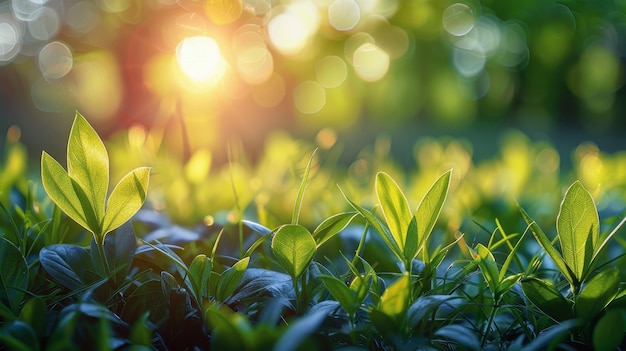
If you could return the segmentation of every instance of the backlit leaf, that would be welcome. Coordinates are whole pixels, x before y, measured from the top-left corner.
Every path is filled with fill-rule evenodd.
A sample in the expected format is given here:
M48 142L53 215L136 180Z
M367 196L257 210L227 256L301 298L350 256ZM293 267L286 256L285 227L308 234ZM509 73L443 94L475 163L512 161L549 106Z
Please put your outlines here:
M224 301L228 296L232 294L239 285L244 275L249 263L250 257L245 257L239 261L222 273L217 285L216 292L216 299L219 301Z
M126 222L140 209L146 199L150 168L142 167L132 171L122 178L113 190L107 202L107 207L103 224L102 233L105 234L115 229Z
M198 299L205 295L208 285L210 274L212 269L212 265L210 259L204 254L198 254L193 260L189 267L189 272L192 286Z
M344 212L332 216L327 218L314 230L313 235L317 243L318 247L338 233L344 229L358 216L358 212Z
M423 197L415 213L417 219L418 229L418 241L419 249L423 249L423 247L427 241L434 227L442 209L447 196L452 170L449 170L437 179ZM426 250L424 250L424 260L426 261L428 257Z
M563 258L565 262L573 272L578 280L580 281L588 269L594 253L594 251L599 234L599 222L597 210L594 202L591 196L578 180L570 186L565 195L561 204L560 211L557 217L557 230L561 246Z
M290 224L281 226L277 229L271 244L272 251L282 266L294 280L300 277L311 261L315 254L317 246L313 237L309 231L301 225Z
M411 295L410 280L408 273L405 273L392 283L387 288L382 295L379 302L379 310L397 321L403 317L408 308L410 295Z
M403 251L405 244L407 231L412 217L408 202L406 198L396 182L387 174L383 172L379 172L376 177L375 185L377 198L390 231L400 251Z
M320 276L322 281L330 293L340 304L347 313L351 315L355 313L358 308L357 292L351 289L341 280L333 276L325 275Z
M488 248L481 244L478 244L476 248L476 253L474 253L474 258L478 263L481 271L489 287L493 294L498 294L499 278L499 272L498 267L493 255Z
M83 227L93 232L97 230L96 224L92 219L88 219L84 206L90 207L89 203L83 204L76 193L72 180L68 174L58 162L43 150L41 161L41 170L42 184L46 192L52 201L68 216Z
M83 116L77 112L70 132L67 150L67 164L69 176L77 182L85 192L94 211L99 224L104 216L104 209L109 179L109 161L106 149L102 141L96 132Z

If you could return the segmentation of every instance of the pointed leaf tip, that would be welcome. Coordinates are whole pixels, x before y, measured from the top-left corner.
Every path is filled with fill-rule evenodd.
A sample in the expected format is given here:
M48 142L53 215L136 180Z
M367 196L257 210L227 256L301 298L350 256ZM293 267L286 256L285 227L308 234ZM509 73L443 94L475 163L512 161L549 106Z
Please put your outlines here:
M136 169L125 175L115 187L111 193L107 202L107 207L103 223L103 234L110 232L126 222L141 208L146 198L149 179L150 167L143 167Z
M107 194L109 179L109 161L107 152L104 144L93 127L89 123L78 111L75 117L70 133L67 150L67 164L69 176L77 182L82 188L94 211L97 222L101 222L104 216L106 194Z

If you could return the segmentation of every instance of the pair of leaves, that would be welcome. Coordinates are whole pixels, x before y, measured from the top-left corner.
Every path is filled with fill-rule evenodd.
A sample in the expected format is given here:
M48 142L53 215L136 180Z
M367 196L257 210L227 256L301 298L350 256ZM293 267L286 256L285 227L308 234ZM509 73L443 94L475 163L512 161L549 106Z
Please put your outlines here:
M99 245L103 244L105 235L130 219L141 207L146 197L149 175L149 168L145 167L135 169L122 178L112 191L107 201L107 194L109 183L109 160L105 146L93 128L81 114L77 112L71 130L67 150L67 171L51 156L43 150L41 162L41 173L43 186L48 195L55 204L73 220L94 234Z
M407 199L396 182L386 172L378 172L375 184L377 198L385 220L386 226L375 216L370 212L348 200L353 207L381 234L386 243L398 258L404 261L409 262L421 252L424 261L427 262L429 256L424 247L430 236L444 204L448 191L452 169L442 175L433 183L420 202L415 212L411 212Z

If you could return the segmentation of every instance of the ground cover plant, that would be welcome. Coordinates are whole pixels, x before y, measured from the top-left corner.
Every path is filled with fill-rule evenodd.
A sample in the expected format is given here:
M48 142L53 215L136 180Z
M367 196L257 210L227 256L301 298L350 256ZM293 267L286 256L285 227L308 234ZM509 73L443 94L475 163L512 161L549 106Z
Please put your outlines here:
M152 350L234 349L239 350L555 350L623 348L626 329L626 294L623 270L624 241L619 237L625 220L618 172L604 189L586 189L591 176L579 165L562 193L549 175L529 173L516 200L500 200L464 183L457 174L478 184L481 177L495 179L477 166L471 171L466 162L421 169L423 179L404 180L394 168L371 161L367 180L357 184L358 177L346 177L327 189L337 197L326 197L315 182L332 183L319 159L329 151L307 148L300 172L293 172L286 208L270 204L283 201L276 193L251 195L241 179L263 177L263 171L252 172L234 155L226 174L231 205L185 217L167 202L175 188L206 196L205 180L215 181L215 172L209 172L208 153L197 153L180 166L157 164L117 167L134 163L132 151L123 162L118 151L111 153L86 119L77 113L68 138L66 168L44 150L38 178L31 178L22 147L16 139L9 138L0 174L0 348L10 350ZM441 160L465 154L451 142L445 149L429 143L430 155L442 150ZM621 157L593 154L586 146L586 155L619 169ZM473 204L478 192L479 204L463 208L485 208L480 216L460 212L459 203ZM205 209L215 199L191 196L182 198ZM539 177L552 187L547 201L545 189L534 190L530 185ZM541 154L550 148L516 148ZM419 191L406 189L408 183L421 183ZM462 231L470 222L477 229L471 233ZM371 160L381 160L380 145ZM495 163L486 167L498 173ZM326 213L318 210L327 201Z

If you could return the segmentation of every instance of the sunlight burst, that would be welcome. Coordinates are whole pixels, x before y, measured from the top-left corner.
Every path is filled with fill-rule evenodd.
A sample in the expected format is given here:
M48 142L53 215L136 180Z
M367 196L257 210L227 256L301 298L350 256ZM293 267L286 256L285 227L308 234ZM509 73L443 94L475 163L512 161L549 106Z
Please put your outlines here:
M220 80L225 72L226 64L216 41L210 37L204 36L195 36L187 38L180 42L176 50L176 59L179 67L185 75L195 82L200 83L214 83Z

